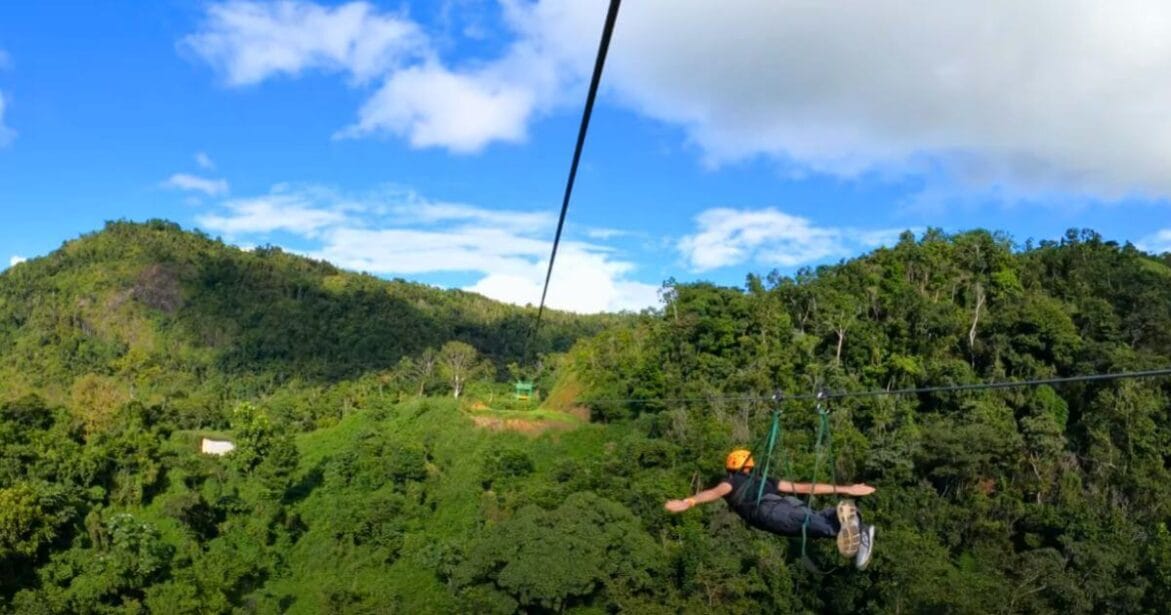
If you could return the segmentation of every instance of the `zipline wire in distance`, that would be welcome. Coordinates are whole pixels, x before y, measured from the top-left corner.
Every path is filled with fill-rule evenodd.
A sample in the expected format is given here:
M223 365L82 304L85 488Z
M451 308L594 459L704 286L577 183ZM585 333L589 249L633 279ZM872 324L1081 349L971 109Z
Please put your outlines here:
M935 393L947 393L1005 389L1099 381L1167 377L1171 376L1171 367L1150 370L1108 373L1026 380L1004 381L898 389L874 389L862 391L825 391L807 394L788 394L781 396L780 401L794 400L838 399L913 395ZM680 397L676 398L602 398L591 400L576 400L582 404L617 403L634 404L711 402L722 401L745 402L778 402L777 396L743 396Z
M561 237L580 160L607 53L616 21L621 0L611 0L605 21L577 139L555 234L543 289L534 326L530 338L530 342L526 344L525 359L527 359L529 345L536 337L540 327L546 298Z

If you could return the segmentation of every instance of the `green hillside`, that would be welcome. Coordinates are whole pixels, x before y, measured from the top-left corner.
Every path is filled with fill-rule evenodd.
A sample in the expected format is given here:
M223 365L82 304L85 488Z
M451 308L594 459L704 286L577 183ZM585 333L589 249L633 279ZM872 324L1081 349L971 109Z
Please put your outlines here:
M243 251L161 220L140 224L115 221L99 232L68 242L51 255L18 265L0 276L0 399L14 399L31 392L76 410L90 423L101 423L118 405L131 401L166 407L183 426L222 426L232 399L256 399L275 394L328 395L330 385L366 378L369 388L430 391L438 378L413 362L453 340L468 343L492 364L480 373L488 380L508 380L510 363L524 364L530 377L534 358L567 350L572 341L623 318L616 316L579 316L549 311L538 338L526 349L535 311L501 304L478 295L352 273L273 248ZM296 416L296 420L323 418Z
M661 505L717 479L727 449L757 440L767 425L769 405L730 399L774 392L857 391L1171 367L1171 255L1151 256L1082 231L1058 241L1017 247L990 233L907 235L893 248L793 276L748 277L745 289L669 283L664 308L645 314L587 318L556 314L539 342L550 408L492 411L507 394L531 313L471 295L353 274L274 250L243 252L165 223L116 224L0 276L0 610L24 613L452 613L706 613L710 612L1017 613L1163 612L1171 599L1171 379L1101 381L1056 387L846 399L832 402L833 470L840 482L866 481L879 490L859 503L879 529L876 559L865 573L838 562L832 544L811 544L811 556L828 574L814 575L799 563L800 543L749 529L720 502L673 517ZM797 480L813 475L816 415L807 401L784 404L785 452ZM449 378L417 369L428 352L455 354L461 341L482 357L463 397L453 400ZM232 437L238 450L222 458L198 454L198 438L213 433ZM542 428L558 411L580 406L589 417Z

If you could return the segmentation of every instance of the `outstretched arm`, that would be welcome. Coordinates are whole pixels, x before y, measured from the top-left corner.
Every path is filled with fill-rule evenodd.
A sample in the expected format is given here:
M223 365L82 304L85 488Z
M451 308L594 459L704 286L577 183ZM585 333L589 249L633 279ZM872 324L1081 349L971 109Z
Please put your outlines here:
M693 496L679 500L671 500L665 503L664 508L671 513L678 513L683 512L697 505L714 501L720 499L732 491L732 485L726 482L722 482L715 486L715 487L699 492Z
M838 494L858 497L868 495L874 492L875 488L864 483L849 485L837 485L821 483L797 483L789 481L778 481L778 491L784 493L823 495Z

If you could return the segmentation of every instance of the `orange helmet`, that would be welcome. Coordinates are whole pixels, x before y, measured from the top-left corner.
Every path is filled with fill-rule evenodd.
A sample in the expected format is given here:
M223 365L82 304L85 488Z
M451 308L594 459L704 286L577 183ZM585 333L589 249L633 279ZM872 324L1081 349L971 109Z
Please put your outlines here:
M750 450L744 449L737 449L730 452L726 459L726 469L730 471L739 471L753 468L755 464Z

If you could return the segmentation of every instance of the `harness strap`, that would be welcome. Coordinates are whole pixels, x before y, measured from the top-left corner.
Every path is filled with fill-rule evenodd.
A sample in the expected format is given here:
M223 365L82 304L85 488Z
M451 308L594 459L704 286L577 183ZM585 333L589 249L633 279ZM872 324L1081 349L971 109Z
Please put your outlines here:
M777 443L781 440L782 432L780 417L780 412L779 407L771 412L771 423L766 442L765 453L763 467L759 464L754 467L754 472L759 470L759 474L755 477L758 483L756 496L755 507L759 507L762 498L764 494L764 490L771 467L773 453Z
M818 399L817 410L819 418L819 425L815 448L815 460L812 475L811 489L808 495L806 512L802 527L801 555L803 560L807 560L807 531L816 497L815 492L815 487L817 483L817 474L823 459L827 457L832 445L829 421L829 410L822 404L821 400L824 396L824 390L818 393ZM836 469L830 456L830 471L833 483L836 484Z

